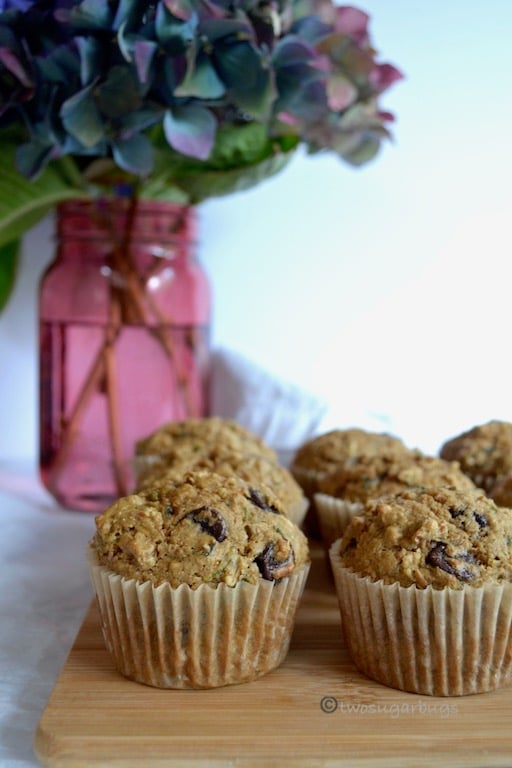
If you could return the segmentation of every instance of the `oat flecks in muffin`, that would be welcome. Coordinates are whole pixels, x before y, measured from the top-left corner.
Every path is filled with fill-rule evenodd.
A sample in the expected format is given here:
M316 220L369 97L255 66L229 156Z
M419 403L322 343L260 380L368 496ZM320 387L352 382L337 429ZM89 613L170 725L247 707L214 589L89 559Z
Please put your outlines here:
M359 457L357 461L338 467L319 480L318 488L321 493L352 502L364 502L369 499L396 493L408 488L419 487L451 486L464 490L473 490L477 488L469 477L463 473L457 462L449 462L437 457L432 457L412 451L393 455Z
M297 451L291 464L292 472L300 469L324 473L357 456L387 454L397 452L406 452L410 450L400 438L389 434L372 432L359 428L350 428L346 429L335 429L320 435L306 442Z
M467 585L475 587L512 580L512 509L499 507L480 491L463 491L449 488L404 491L399 494L367 502L363 513L352 520L346 529L340 544L341 564L361 575L390 584L397 582L406 587L413 585L422 588L431 585L438 590L447 587L461 589Z
M176 481L190 471L207 470L228 477L235 475L252 484L263 484L270 487L288 511L304 504L304 495L300 486L288 470L271 459L264 455L243 452L222 446L211 446L192 457L183 455L178 452L174 458L167 457L167 466L160 465L149 469L144 475L138 486L138 491L155 484L167 484L169 480Z
M459 461L462 470L471 478L476 485L482 488L489 494L493 495L493 488L499 481L512 472L512 423L498 420L492 420L484 424L476 426L448 440L442 445L439 454L443 459Z
M267 456L273 460L277 460L277 455L262 439L233 420L216 417L207 417L166 423L145 438L138 441L135 450L136 456L147 456L160 457L173 456L178 452L182 454L183 458L199 455L208 447L216 446L234 451L259 454Z
M99 563L124 577L159 584L168 581L173 588L185 583L194 589L203 583L235 585L241 581L256 583L261 579L278 580L290 575L295 569L309 561L308 540L294 523L289 520L279 499L266 487L253 488L239 478L221 476L211 472L190 472L183 480L152 488L119 500L96 519L96 533L91 543L97 554Z

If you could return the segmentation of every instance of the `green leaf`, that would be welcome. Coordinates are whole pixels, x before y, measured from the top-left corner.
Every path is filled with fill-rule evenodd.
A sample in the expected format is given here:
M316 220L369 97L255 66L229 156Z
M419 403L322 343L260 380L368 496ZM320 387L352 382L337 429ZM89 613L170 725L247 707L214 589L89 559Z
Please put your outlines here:
M270 154L270 146L266 128L262 123L252 122L247 124L226 126L221 127L217 132L216 141L208 162L209 165L219 169L250 165L260 161Z
M220 171L212 170L204 170L196 174L192 174L181 179L179 184L188 194L191 203L197 204L211 197L217 197L247 190L256 185L275 175L285 168L295 152L291 151L287 153L280 153L273 155L258 163L246 167Z
M4 244L0 248L0 312L5 306L13 288L17 270L19 247L19 241L14 240Z
M48 166L35 181L29 181L16 170L14 162L16 145L2 140L2 151L0 155L0 246L19 239L57 204L62 201L79 197L87 197L87 193L82 189L74 185L65 177L58 172L55 166Z
M185 199L179 202L199 203L210 197L221 196L248 189L282 170L291 159L299 143L298 137L278 137L269 141L265 127L256 122L242 125L223 126L217 133L214 147L208 160L202 161L181 155L172 150L158 130L153 131L152 140L155 150L155 170L144 184L142 194L148 198L165 199L168 190L170 200L176 199L176 190L180 190Z
M189 195L177 186L172 184L168 179L166 175L162 175L152 178L151 185L142 185L140 195L141 199L155 200L179 204L189 204L191 201Z

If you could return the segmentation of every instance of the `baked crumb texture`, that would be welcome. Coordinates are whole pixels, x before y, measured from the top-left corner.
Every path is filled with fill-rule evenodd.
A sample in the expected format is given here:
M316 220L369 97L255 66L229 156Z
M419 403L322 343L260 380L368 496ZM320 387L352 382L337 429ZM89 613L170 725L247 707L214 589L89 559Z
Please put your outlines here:
M478 587L489 583L496 584L510 581L512 576L512 510L498 506L480 490L464 491L446 487L412 490L366 502L363 513L353 518L346 529L339 546L342 564L356 573L389 584L396 583L406 586L462 589L467 585Z
M97 554L99 564L126 578L152 582L155 586L167 581L173 588L185 583L194 588L205 583L212 585L223 583L233 586L242 581L254 584L261 580L277 581L292 574L297 567L310 561L307 538L288 517L281 500L265 485L252 485L236 477L228 477L207 471L196 471L177 481L159 484L117 501L96 519L96 533L91 543Z

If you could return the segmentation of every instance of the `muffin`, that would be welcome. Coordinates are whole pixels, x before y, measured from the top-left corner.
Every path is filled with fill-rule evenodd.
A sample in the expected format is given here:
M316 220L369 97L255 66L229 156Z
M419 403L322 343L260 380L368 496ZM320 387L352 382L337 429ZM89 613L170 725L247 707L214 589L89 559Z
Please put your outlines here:
M290 465L290 470L310 501L310 507L306 522L308 530L313 537L321 536L315 502L315 495L319 490L318 484L321 478L335 469L362 456L388 455L407 453L411 450L398 437L384 433L377 433L354 427L346 429L335 429L317 436L305 442L296 452Z
M498 506L512 507L512 472L500 477L492 486L488 494L495 502Z
M400 438L384 433L376 433L357 428L335 429L317 436L307 441L298 449L293 458L290 469L307 494L311 496L318 490L318 480L322 476L355 457L400 453L410 451Z
M356 667L369 677L394 688L429 695L461 695L491 690L512 683L512 509L499 507L480 490L466 491L443 487L439 488L407 490L395 495L367 501L363 513L351 519L342 538L333 543L330 554L346 643Z
M277 463L277 454L260 438L233 420L216 417L207 417L166 423L145 438L138 441L135 446L135 466L138 485L157 468L165 468L179 456L184 463L188 462L192 464L214 447L239 453L263 455Z
M318 484L319 491L314 497L323 542L328 547L343 534L345 527L353 516L361 512L367 500L400 492L408 488L421 487L437 487L446 485L463 490L475 490L476 487L468 476L463 473L457 462L449 462L440 458L423 455L418 452L410 451L392 456L373 456L361 457L352 463L343 465L322 477Z
M444 459L458 461L462 469L473 481L477 486L483 488L489 495L493 495L493 489L504 477L512 472L512 423L496 420L492 420L484 424L476 426L446 441L441 447L439 454Z
M90 543L89 563L100 612L105 641L118 670L131 680L161 688L209 688L250 681L276 668L287 654L297 606L309 571L308 543L303 533L288 519L278 499L265 486L254 488L240 479L204 471L187 474L186 478L121 498L96 519L96 532Z
M167 455L165 468L160 463L146 472L138 485L137 491L149 486L166 484L170 481L174 482L183 477L188 471L209 470L226 477L237 476L254 486L263 484L272 490L282 504L287 515L294 523L300 527L304 519L309 503L300 486L289 471L275 461L261 454L248 454L222 446L214 445L193 457L188 456L184 458L178 451L173 457Z

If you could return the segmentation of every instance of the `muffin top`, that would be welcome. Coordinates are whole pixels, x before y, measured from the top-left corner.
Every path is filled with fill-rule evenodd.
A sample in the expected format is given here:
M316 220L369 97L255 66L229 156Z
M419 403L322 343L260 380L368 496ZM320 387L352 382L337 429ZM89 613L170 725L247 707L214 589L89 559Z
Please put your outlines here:
M440 456L445 459L458 461L462 469L473 481L477 485L489 493L497 482L506 475L512 472L512 423L497 420L493 420L477 426L446 441L440 449Z
M342 538L339 551L342 564L360 575L389 584L397 582L403 586L463 589L467 585L478 587L486 584L512 580L512 509L499 507L480 490L465 491L445 487L419 490L407 490L396 495L368 501L362 514L352 518Z
M248 454L220 446L214 446L209 450L202 451L199 455L183 457L179 451L173 458L167 457L167 467L160 463L148 469L144 474L138 484L137 490L141 490L155 484L159 485L177 481L190 471L207 470L226 477L237 476L254 486L263 485L268 486L280 500L286 512L303 504L306 499L300 486L288 470L268 457L258 454Z
M167 581L174 588L184 583L195 589L204 583L234 586L241 581L256 583L261 579L277 581L292 574L296 568L310 561L307 540L297 526L288 519L279 500L269 489L261 485L254 487L236 477L227 477L206 471L192 472L177 482L148 488L138 493L118 500L96 519L96 532L91 542L100 564L124 577L159 584Z
M263 455L277 462L277 454L263 440L233 420L224 419L220 417L209 417L198 419L188 419L164 424L150 435L136 443L135 450L136 456L144 456L159 457L163 462L167 456L174 457L178 451L184 459L188 456L192 459L213 446L217 446L234 451Z
M321 473L329 472L338 466L355 457L363 455L367 456L408 452L409 450L400 438L384 433L376 433L357 428L335 429L311 439L304 443L297 451L292 461L291 471L300 470L306 470Z
M392 494L414 487L436 487L446 485L464 490L471 490L476 488L470 478L462 472L458 463L444 460L440 458L423 455L418 452L410 452L393 455L360 457L357 461L343 465L322 477L318 482L318 490L322 493L352 502L364 502L369 499Z
M488 495L494 500L497 505L507 507L512 507L512 471L511 473L501 476L492 486L488 492Z

